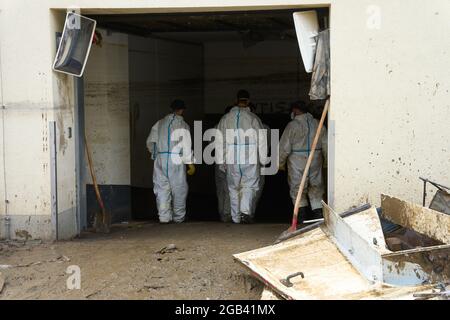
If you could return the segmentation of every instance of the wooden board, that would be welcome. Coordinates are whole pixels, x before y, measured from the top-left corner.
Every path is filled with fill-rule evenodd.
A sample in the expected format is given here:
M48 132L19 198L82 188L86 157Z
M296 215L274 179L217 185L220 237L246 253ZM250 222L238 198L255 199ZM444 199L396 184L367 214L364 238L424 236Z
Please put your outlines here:
M268 287L265 287L261 295L261 299L259 300L281 300L283 299Z
M360 273L337 247L333 241L325 232L326 228L316 228L289 240L270 246L234 255L235 259L245 266L271 290L284 299L413 299L413 293L425 290L430 290L430 286L394 287L378 283L371 283ZM369 237L380 236L378 226L367 220L377 221L372 208L363 212L348 217L344 219L350 226L354 226L357 231L363 233L369 231ZM279 281L294 273L299 271L303 272L305 278L297 277L292 279L293 286L289 288ZM384 256L388 256L393 253L379 245L377 251ZM265 297L271 296L268 293Z
M370 285L341 253L334 244L326 235L322 229L318 228L304 234L298 238L275 245L235 255L234 257L248 268L269 287L286 299L345 299L346 296L353 295L372 290ZM294 285L290 288L283 285L280 280L298 271L303 272L305 278L298 277L291 280Z

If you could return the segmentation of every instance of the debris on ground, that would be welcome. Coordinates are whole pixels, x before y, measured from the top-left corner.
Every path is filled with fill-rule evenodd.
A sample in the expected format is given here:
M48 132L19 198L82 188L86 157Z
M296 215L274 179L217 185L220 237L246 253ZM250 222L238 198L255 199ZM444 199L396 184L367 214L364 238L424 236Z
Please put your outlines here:
M25 242L32 238L32 237L28 231L24 230L19 230L15 231L15 233L16 237L20 238L24 238L25 240Z
M148 290L156 290L168 287L165 285L145 285L142 287Z
M180 248L179 250L175 244L170 244L157 251L154 253L160 254L171 253L177 251L181 251Z
M2 293L5 283L5 279L4 275L0 272L0 294Z
M62 262L69 262L70 260L71 259L66 256L62 255L59 256L53 259L42 261L37 261L23 264L9 265L0 265L0 269L20 268L33 266L40 265L44 263L48 263L57 262L61 263Z
M9 268L0 270L6 278L6 284L0 299L87 299L91 300L118 299L201 299L247 300L259 299L263 288L260 282L250 277L231 257L234 252L270 245L286 226L281 224L227 225L217 222L189 222L182 224L161 225L157 222L147 222L139 228L131 228L112 226L110 234L106 237L101 234L86 232L76 239L32 246L8 246L8 254L0 250L0 264L11 266L23 265L32 262L43 262L27 267ZM67 281L71 275L66 272L68 264L78 265L81 269L81 290L67 290ZM170 244L175 244L176 250L171 253L159 254L154 253ZM70 258L70 262L65 263L62 257L56 262L45 263L63 255ZM250 285L244 281L251 281Z
M436 286L450 283L450 215L417 205L386 195L381 195L381 215L375 207L342 218L324 203L324 223L318 224L302 233L297 233L295 237L280 241L274 245L234 255L235 259L248 269L263 283L268 286L264 292L263 299L276 298L271 291L285 299L385 299L448 298L447 288L436 291ZM382 228L386 221L397 226L388 230Z

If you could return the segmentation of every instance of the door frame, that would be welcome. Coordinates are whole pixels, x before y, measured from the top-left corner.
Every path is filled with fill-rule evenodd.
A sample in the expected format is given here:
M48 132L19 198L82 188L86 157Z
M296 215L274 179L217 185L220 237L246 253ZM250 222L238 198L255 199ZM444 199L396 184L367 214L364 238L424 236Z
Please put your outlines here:
M77 214L78 234L87 228L87 205L86 201L85 146L84 138L85 126L84 87L84 77L78 78L74 77L75 111L75 153L77 206ZM330 111L328 117L327 135L328 145L327 184L328 195L327 200L328 205L334 207L334 197L335 185L334 181L335 173L335 138L334 140L335 125L334 120L330 119ZM254 11L268 10L299 9L314 9L320 7L328 7L329 12L328 21L329 28L331 24L331 12L332 6L330 1L326 1L322 4L312 3L301 3L287 7L282 5L258 6L249 6L242 10L233 8L216 11L231 12ZM203 7L182 8L163 11L158 10L155 13L155 7L148 7L148 14L157 13L183 14L201 12L209 12L211 8ZM95 8L95 14L100 16L102 10L107 12L109 8ZM130 8L128 9L122 9L120 13L138 14ZM89 8L80 8L83 14L89 14ZM332 36L332 32L330 27L330 42ZM331 43L330 44L330 51L332 51ZM332 101L330 97L330 105Z

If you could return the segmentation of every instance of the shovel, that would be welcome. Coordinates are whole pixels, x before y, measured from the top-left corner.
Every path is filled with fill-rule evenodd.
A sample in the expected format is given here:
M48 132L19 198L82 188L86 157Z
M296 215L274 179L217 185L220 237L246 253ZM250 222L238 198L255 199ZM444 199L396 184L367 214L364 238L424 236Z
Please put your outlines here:
M280 238L283 238L287 236L291 233L297 230L298 217L298 213L300 205L300 200L305 186L309 171L316 149L316 148L320 135L329 107L329 99L327 99L325 106L323 110L321 118L316 132L308 159L305 168L297 195L294 207L292 222L290 227L280 235Z
M93 167L92 159L89 150L86 135L85 136L85 146L88 163L90 172L94 187L97 200L101 210L100 212L96 212L94 223L94 227L97 232L105 233L109 233L110 229L111 217L110 213L106 210L100 192L97 182Z

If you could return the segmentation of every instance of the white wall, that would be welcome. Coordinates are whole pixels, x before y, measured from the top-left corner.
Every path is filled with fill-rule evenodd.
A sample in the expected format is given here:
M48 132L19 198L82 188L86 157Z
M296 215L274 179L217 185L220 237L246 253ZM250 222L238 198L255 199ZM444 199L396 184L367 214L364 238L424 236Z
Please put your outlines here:
M205 113L223 113L225 108L235 102L236 94L239 89L247 89L250 93L252 101L256 104L258 112L273 113L289 107L289 103L297 99L307 99L308 89L310 78L302 68L302 63L299 53L297 41L265 40L245 49L242 41L210 42L205 43Z
M104 30L99 30L103 36L102 46L93 45L88 63L86 67L84 78L85 102L85 125L87 140L92 158L98 184L113 185L130 185L130 134L128 64L128 36L120 33L109 33ZM88 183L92 183L87 162L85 170Z
M450 26L450 1L407 1L390 1L347 1L348 6L336 0L331 12L331 36L332 92L330 125L334 141L334 172L332 178L335 189L333 202L336 208L342 209L368 201L379 205L380 193L387 193L421 204L422 194L422 183L417 177L426 176L446 185L450 185L450 102L449 98L450 82L450 42L446 40ZM367 5L378 5L381 21L378 29L370 29L366 27L368 16Z
M54 78L51 68L55 47L54 31L50 27L52 18L47 7L38 2L12 1L1 1L0 6L0 42L2 93L3 104L7 107L2 114L5 126L0 132L0 141L5 140L5 153L2 157L6 172L0 183L1 204L0 209L0 238L7 237L4 227L5 201L8 200L7 211L11 219L11 237L16 237L16 232L23 234L27 233L33 238L52 238L50 214L51 210L50 198L51 194L50 190L48 122L55 119L57 105L53 104L53 82ZM73 184L69 190L75 189Z

